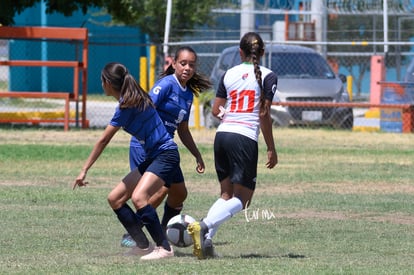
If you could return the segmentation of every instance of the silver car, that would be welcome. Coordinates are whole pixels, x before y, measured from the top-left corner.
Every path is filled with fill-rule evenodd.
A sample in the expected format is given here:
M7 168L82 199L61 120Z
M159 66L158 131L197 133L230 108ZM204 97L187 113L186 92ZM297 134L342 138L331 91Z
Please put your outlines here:
M328 63L319 53L310 48L300 46L286 45L267 45L265 49L265 55L262 59L262 65L272 69L278 77L278 88L273 101L288 102L303 101L314 102L349 102L349 97L344 86L346 79L344 75L335 75ZM273 105L271 112L274 126L310 125L331 126L337 128L352 129L353 125L353 113L352 108L336 107L286 107ZM224 49L214 67L211 74L211 79L216 88L220 79L226 70L240 63L239 49L238 45ZM217 126L218 121L210 118L206 123L207 126Z

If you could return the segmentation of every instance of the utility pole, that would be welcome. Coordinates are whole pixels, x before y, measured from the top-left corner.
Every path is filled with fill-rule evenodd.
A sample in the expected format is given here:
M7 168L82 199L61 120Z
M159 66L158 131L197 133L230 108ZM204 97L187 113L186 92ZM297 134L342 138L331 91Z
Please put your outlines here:
M172 5L172 0L168 0L167 3L166 15L165 24L164 39L163 48L164 58L166 58L169 54L169 47L168 47L170 28L171 21Z
M255 19L254 8L255 10L254 0L241 0L241 4L240 25L240 37L241 37L247 32L249 32L254 31L255 27Z
M387 54L388 52L388 6L387 1L383 1L383 24L384 42L384 53Z
M315 23L315 40L318 42L326 41L326 35L327 21L326 8L324 5L324 1L322 0L312 0L311 5L311 21ZM326 49L323 49L321 45L317 46L317 51L323 54L326 54Z

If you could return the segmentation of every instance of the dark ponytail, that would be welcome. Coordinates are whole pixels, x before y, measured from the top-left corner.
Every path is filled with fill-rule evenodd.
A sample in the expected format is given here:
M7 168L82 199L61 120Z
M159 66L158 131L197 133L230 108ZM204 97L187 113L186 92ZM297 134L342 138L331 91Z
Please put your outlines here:
M120 95L120 100L119 104L120 108L138 107L141 111L145 109L149 106L153 106L151 99L148 94L144 91L136 81L134 77L129 73L126 67L122 64L113 62L114 63L108 63L103 69L101 73L101 77L109 82L114 90L118 91Z
M251 60L254 66L254 70L256 79L259 86L260 92L260 113L264 114L269 111L265 109L265 96L263 88L262 73L260 69L260 64L259 66L260 59L264 52L264 43L260 35L254 32L248 32L241 38L240 43L240 48L244 53L247 59Z

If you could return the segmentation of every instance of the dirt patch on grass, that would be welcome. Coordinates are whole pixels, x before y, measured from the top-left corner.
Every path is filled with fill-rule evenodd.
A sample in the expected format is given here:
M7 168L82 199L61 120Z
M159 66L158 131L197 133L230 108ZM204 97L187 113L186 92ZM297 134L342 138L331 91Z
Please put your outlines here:
M284 194L290 194L319 193L350 194L403 194L414 194L414 184L377 183L319 183L315 184L311 183L301 183L297 184L273 185L268 184L265 186L256 186L255 195ZM187 186L189 193L193 192L209 194L219 194L220 190L219 182L212 180L211 182L195 183L187 182Z
M309 183L299 183L301 184L278 185L270 186L266 186L266 188L257 188L256 193L257 194L279 193L280 194L297 194L311 192L323 192L341 194L390 194L399 193L410 194L414 194L414 185L412 184L379 183L319 183L315 184Z
M103 129L89 129L85 130L79 129L72 129L66 132L59 130L42 129L36 130L15 130L1 130L0 135L0 142L3 144L49 144L53 145L60 144L73 144L71 143L93 145L103 133ZM192 131L192 134L197 143L212 144L214 139L215 131L207 129ZM120 130L111 141L111 144L116 143L120 143L128 146L131 136L123 130ZM176 142L180 142L178 138Z
M330 183L320 184L302 183L295 185L285 185L267 186L263 188L258 187L255 192L255 196L274 194L300 194L308 192L344 194L362 194L379 195L399 193L410 194L414 194L414 186L409 184L372 183L368 184L340 183ZM370 212L354 213L338 211L320 211L306 209L308 210L286 213L279 213L273 211L275 218L304 219L339 220L364 220L370 222L388 223L406 225L414 225L414 216L404 213L380 213ZM216 183L196 184L188 184L189 194L193 192L215 195L219 196L219 185Z
M3 144L48 144L53 145L66 144L78 144L93 145L103 133L103 129L93 130L83 130L76 129L65 132L63 131L53 130L41 130L37 131L29 130L12 130L2 131L0 135L0 142ZM129 141L130 137L127 133L123 131L119 131L115 136L111 142L112 143L122 143L127 145Z

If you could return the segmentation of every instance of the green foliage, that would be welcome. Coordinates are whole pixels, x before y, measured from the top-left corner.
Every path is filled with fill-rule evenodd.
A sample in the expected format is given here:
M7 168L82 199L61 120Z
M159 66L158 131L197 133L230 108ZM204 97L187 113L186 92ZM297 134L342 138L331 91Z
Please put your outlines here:
M48 0L50 1L46 1L46 12L49 13L57 12L61 13L66 16L70 16L76 11L81 10L85 15L89 7L96 7L101 5L103 1L99 0L78 0L72 1L74 0Z
M108 13L112 15L114 21L122 24L138 26L142 32L148 34L152 43L159 43L163 41L164 36L167 1L163 0L153 0L149 1L129 0L118 1L114 0L104 0ZM209 11L214 7L217 2L216 0L195 1L181 0L173 0L172 4L171 25L170 36L177 39L189 34L188 30L202 26L212 26L215 20Z
M207 91L202 92L204 93L200 93L199 98L200 105L204 105L203 106L207 103L209 103L213 98L214 100L215 94L213 90L209 90Z
M46 13L51 14L55 12L60 13L66 16L71 16L75 11L81 10L85 14L87 11L88 7L99 7L104 3L100 0L45 0L46 8ZM26 0L22 1L2 1L1 5L0 14L0 25L4 25L6 26L15 24L13 18L16 14L20 14L22 12L26 9L32 7L36 4L42 1L39 0Z
M4 1L4 0L1 2L0 15L0 26L3 25L7 26L10 25L14 24L14 22L13 18L16 14L20 14L24 9L29 8L35 5L40 0L36 0L14 1Z
M99 7L105 9L112 17L115 24L120 24L139 27L142 33L148 34L150 40L154 43L161 43L164 35L167 1L163 0L94 0L45 0L46 6L46 13L51 14L57 12L69 17L76 11L80 10L85 14L90 7ZM209 11L220 3L215 0L194 1L182 0L172 0L171 30L170 36L177 39L189 34L188 30L202 26L212 26L216 20ZM14 25L13 17L17 14L21 13L24 9L31 7L40 2L40 0L29 0L25 1L6 1L0 10L0 24L7 25Z

